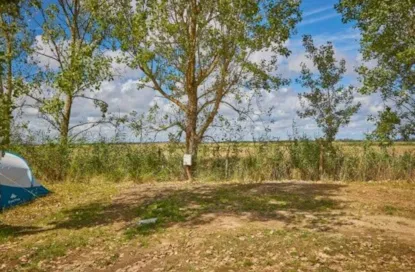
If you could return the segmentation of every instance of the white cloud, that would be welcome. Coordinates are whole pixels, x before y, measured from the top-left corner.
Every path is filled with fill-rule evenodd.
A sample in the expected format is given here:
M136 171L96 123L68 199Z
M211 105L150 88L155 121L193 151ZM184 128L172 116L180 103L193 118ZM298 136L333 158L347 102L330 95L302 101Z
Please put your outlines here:
M356 57L356 62L359 66L362 65L366 66L367 68L371 69L375 68L378 64L376 60L372 60L368 61L363 60L363 57L361 53L359 53Z
M254 123L248 127L242 136L246 140L251 140L252 134L261 135L266 127L271 128L271 136L285 140L292 132L293 121L295 121L300 133L306 133L309 137L321 136L321 132L312 119L299 119L296 112L301 108L298 98L298 91L291 86L271 93L263 92L259 102L260 106L255 105L254 110L258 115L253 117ZM138 89L139 78L143 75L140 70L131 69L125 65L114 61L112 67L119 76L114 81L103 82L100 90L89 94L94 97L102 99L109 104L109 112L122 115L136 111L140 113L147 112L150 107L156 103L159 105L163 114L175 114L175 110L167 100L158 96L151 88ZM359 39L360 34L352 29L341 32L320 34L313 37L316 45L320 45L329 40L334 42L337 59L345 58L347 62L349 81L356 81L355 66L362 64L362 58L348 45L353 44L353 40ZM361 109L353 118L349 126L340 130L338 138L362 138L364 134L372 129L373 125L366 120L368 115L375 114L382 109L383 104L379 96L374 95L368 96L356 95L356 101L363 103ZM286 44L293 52L292 56L287 59L282 58L278 59L279 71L286 78L296 78L301 69L300 65L303 61L312 68L312 62L306 58L300 39L288 40ZM73 106L72 117L72 124L94 120L100 117L100 112L90 100L80 100ZM31 127L46 130L47 124L36 117L39 115L35 109L26 110L26 120L31 120ZM264 59L269 61L274 53L264 50L255 54L251 57L252 61L259 62ZM237 114L229 107L222 105L220 113L229 118L236 118ZM41 65L57 68L56 64L41 56L37 56ZM103 127L92 130L95 134L99 131L104 132L109 136L114 131L108 127ZM122 56L120 51L108 51L104 53L109 57L116 58ZM274 109L271 115L259 114L272 106ZM126 130L127 140L137 140L130 131ZM167 140L166 134L159 134L157 140ZM41 37L37 36L37 42L42 45ZM316 10L311 15L323 12ZM43 50L47 50L47 46L43 46ZM229 97L229 102L234 98ZM51 52L45 51L45 55ZM373 67L376 63L370 63Z
M334 8L332 7L334 6L330 5L328 6L322 7L307 11L306 11L302 14L303 18L309 17L309 16L317 14Z
M300 73L302 68L301 65L303 63L313 72L317 71L311 59L307 58L305 53L301 53L301 54L294 55L288 59L288 69L291 71L295 72Z
M297 74L301 72L301 64L304 63L313 73L318 72L312 61L306 57L306 54L302 48L296 52L288 58L287 67L288 65L288 70ZM345 75L350 76L355 76L357 75L355 71L359 64L358 58L352 54L343 51L334 46L335 57L339 62L342 58L346 60L346 68L347 70ZM315 46L320 46L322 43L315 42Z
M34 108L30 108L32 107L28 108L27 109L25 112L26 115L30 117L37 117L39 113L38 109Z
M106 56L111 58L112 60L112 65L111 65L114 76L123 79L127 79L136 78L142 75L142 73L140 69L133 69L129 67L128 66L125 62L121 61L122 56L123 58L123 54L120 49L115 51L109 50L108 50L103 54Z
M48 44L42 39L42 35L36 35L33 47L35 51L31 56L32 59L29 59L29 61L32 61L40 67L55 70L59 68L59 62L55 60L58 58L58 57L55 51L52 48L54 47L50 44Z
M310 18L312 19L305 20L299 23L300 26L304 26L315 23L322 21L324 21L332 18L337 17L340 15L336 13L332 13L334 14L330 14L323 16L315 18Z
M293 120L295 122L300 134L305 133L310 137L321 136L321 132L312 119L300 119L297 115L297 110L301 109L297 92L291 88L283 88L280 90L269 93L264 91L259 102L260 108L254 103L253 109L258 115L252 119L256 122L250 125L248 121L244 125L247 131L243 134L244 140L251 140L253 135L260 136L265 132L265 127L271 128L271 136L282 139L287 139L292 133ZM160 107L164 115L166 113L174 114L174 109L169 102L164 99L157 96L154 91L149 89L137 90L137 80L121 81L105 82L99 92L94 94L95 96L105 100L109 105L109 111L113 113L127 114L132 111L145 112L156 102ZM362 109L353 117L349 126L340 130L338 138L361 138L364 134L372 129L374 125L367 121L367 116L371 114L376 114L382 107L382 100L376 95L368 96L356 95L356 102L362 102ZM75 124L87 121L95 121L99 119L101 113L94 106L92 102L87 100L79 101L73 106L72 124ZM31 127L36 129L43 128L44 131L47 127L47 124L36 117L36 111L30 110L25 118L31 122ZM237 115L230 107L222 106L219 113L231 119L235 119ZM105 133L108 137L115 132L109 127L102 128L94 128L91 133L95 138L98 132ZM137 140L130 131L126 130L127 140L132 141ZM271 107L275 107L271 115L259 114L264 112ZM156 140L162 141L167 139L166 134L160 134ZM208 133L210 134L216 130L212 129Z

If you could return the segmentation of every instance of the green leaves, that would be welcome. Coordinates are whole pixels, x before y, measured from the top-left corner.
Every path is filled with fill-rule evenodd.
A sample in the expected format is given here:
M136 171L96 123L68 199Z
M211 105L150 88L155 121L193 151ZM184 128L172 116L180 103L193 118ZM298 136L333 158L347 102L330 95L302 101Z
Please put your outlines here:
M112 36L124 54L123 60L130 68L142 70L139 87L151 88L163 98L171 102L168 116L158 112L158 106L149 111L150 128L157 132L174 128L175 135L186 132L186 152L196 157L198 144L203 140L208 129L217 119L220 108L225 105L245 117L251 113L250 102L245 105L234 99L243 97L245 101L253 101L252 94L258 95L262 92L276 90L287 82L275 74L278 55L288 56L289 50L284 46L300 17L299 2L290 0L227 0L213 1L181 0L135 1L133 6L129 0L103 2L97 19L111 25ZM254 56L266 52L273 57L259 60ZM141 122L138 128L142 129Z
M108 106L105 102L90 96L92 92L99 89L102 82L113 78L111 69L112 59L104 53L104 43L108 40L108 36L111 30L106 22L100 19L96 0L83 1L79 0L73 1L60 1L50 4L43 3L36 6L36 13L41 17L40 26L43 31L41 38L42 45L36 47L36 53L56 65L41 67L32 85L33 89L32 96L36 100L45 120L49 122L53 127L59 131L63 142L67 142L74 127L79 128L85 126L88 130L93 124L89 122L73 125L71 121L71 108L80 99L88 99L93 101L95 105L102 113L102 119L106 116ZM103 121L99 119L98 123Z
M132 68L139 68L144 72L140 82L146 82L145 86L153 89L179 109L184 119L179 120L172 118L173 124L180 123L182 128L189 124L189 118L193 120L196 138L202 139L206 130L214 120L219 108L226 97L245 97L248 89L255 92L275 90L287 82L275 74L277 59L280 55L287 56L289 52L284 43L289 37L300 18L299 2L289 0L244 0L194 1L182 0L136 1L133 9L129 0L105 3L101 8L107 12L99 12L103 17L98 19L112 25L112 35L125 55L124 62ZM252 57L256 53L261 53L267 51L272 57L257 61ZM165 124L164 119L162 127L172 127Z
M325 136L325 140L329 143L335 140L335 137L338 132L340 127L347 125L350 121L351 117L357 112L360 107L360 103L353 104L353 86L345 87L340 84L343 76L346 71L346 63L344 59L337 61L332 43L330 42L317 48L314 44L313 40L311 36L304 36L303 40L303 44L307 53L306 57L312 61L319 74L315 75L303 62L301 76L296 80L304 87L309 88L310 91L299 95L304 110L297 112L301 118L311 117L316 121L318 126L322 129Z
M24 18L23 9L27 7L28 1L7 1L0 3L0 136L3 140L3 144L9 144L11 136L11 128L13 120L13 112L18 106L16 100L27 92L26 83L23 77L23 71L26 65L26 60L27 54L30 50L28 46L33 38L27 30L27 23Z
M415 1L411 0L400 1L370 0L361 1L351 0L340 0L337 9L342 15L345 22L353 22L362 34L361 45L363 58L366 63L376 63L370 67L361 67L359 71L363 85L359 92L366 94L373 93L379 93L387 104L393 107L393 111L400 120L400 123L393 126L394 132L383 129L384 114L388 115L387 110L379 113L378 127L374 134L379 136L380 131L385 131L385 135L379 138L387 138L391 135L396 135L400 134L403 138L415 135L415 105L414 101L415 87Z
M383 143L386 142L386 144L391 144L393 139L395 138L398 132L396 128L400 125L401 121L399 115L395 112L389 107L385 107L387 108L382 112L380 114L376 124L376 128L369 136L374 138L376 140L380 140L382 144Z

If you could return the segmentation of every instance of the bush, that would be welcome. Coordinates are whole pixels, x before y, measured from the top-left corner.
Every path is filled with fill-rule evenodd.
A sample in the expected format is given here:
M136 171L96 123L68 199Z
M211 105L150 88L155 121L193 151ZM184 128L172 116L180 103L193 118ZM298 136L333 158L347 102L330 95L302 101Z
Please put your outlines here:
M338 144L329 149L317 141L301 138L285 144L272 142L256 143L237 143L203 144L199 149L197 178L201 180L213 181L230 180L253 181L292 179L315 180L367 181L372 180L414 180L415 159L412 153L408 152L397 153L391 148L387 149L365 144L344 146ZM29 162L34 171L36 177L41 180L54 181L68 180L76 182L81 182L97 176L101 176L113 181L128 179L139 182L181 180L185 177L182 166L183 145L175 143L167 144L132 144L108 143L103 141L95 144L79 144L66 147L53 143L42 145L21 145L12 147L12 151L19 153Z

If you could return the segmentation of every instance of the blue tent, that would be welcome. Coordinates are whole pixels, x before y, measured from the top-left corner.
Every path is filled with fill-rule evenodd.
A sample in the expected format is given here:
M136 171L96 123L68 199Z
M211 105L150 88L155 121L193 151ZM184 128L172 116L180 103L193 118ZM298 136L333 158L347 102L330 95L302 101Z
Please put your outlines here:
M30 168L24 159L12 153L5 152L4 155L0 159L0 210L9 207L21 204L25 202L30 201L40 196L46 195L49 191L37 182L33 176Z

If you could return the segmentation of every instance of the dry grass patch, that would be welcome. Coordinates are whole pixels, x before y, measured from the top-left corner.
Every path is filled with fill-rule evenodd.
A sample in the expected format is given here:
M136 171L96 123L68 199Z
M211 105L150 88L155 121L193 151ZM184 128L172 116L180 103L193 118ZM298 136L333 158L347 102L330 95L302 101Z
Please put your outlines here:
M62 183L47 186L55 193L27 205L8 210L0 214L0 270L9 271L297 271L413 271L415 267L415 234L411 231L415 228L414 183L333 183L311 182L217 183L168 183L136 184L125 182L116 184L102 180L93 180L87 183ZM158 218L156 225L136 226L137 219Z

